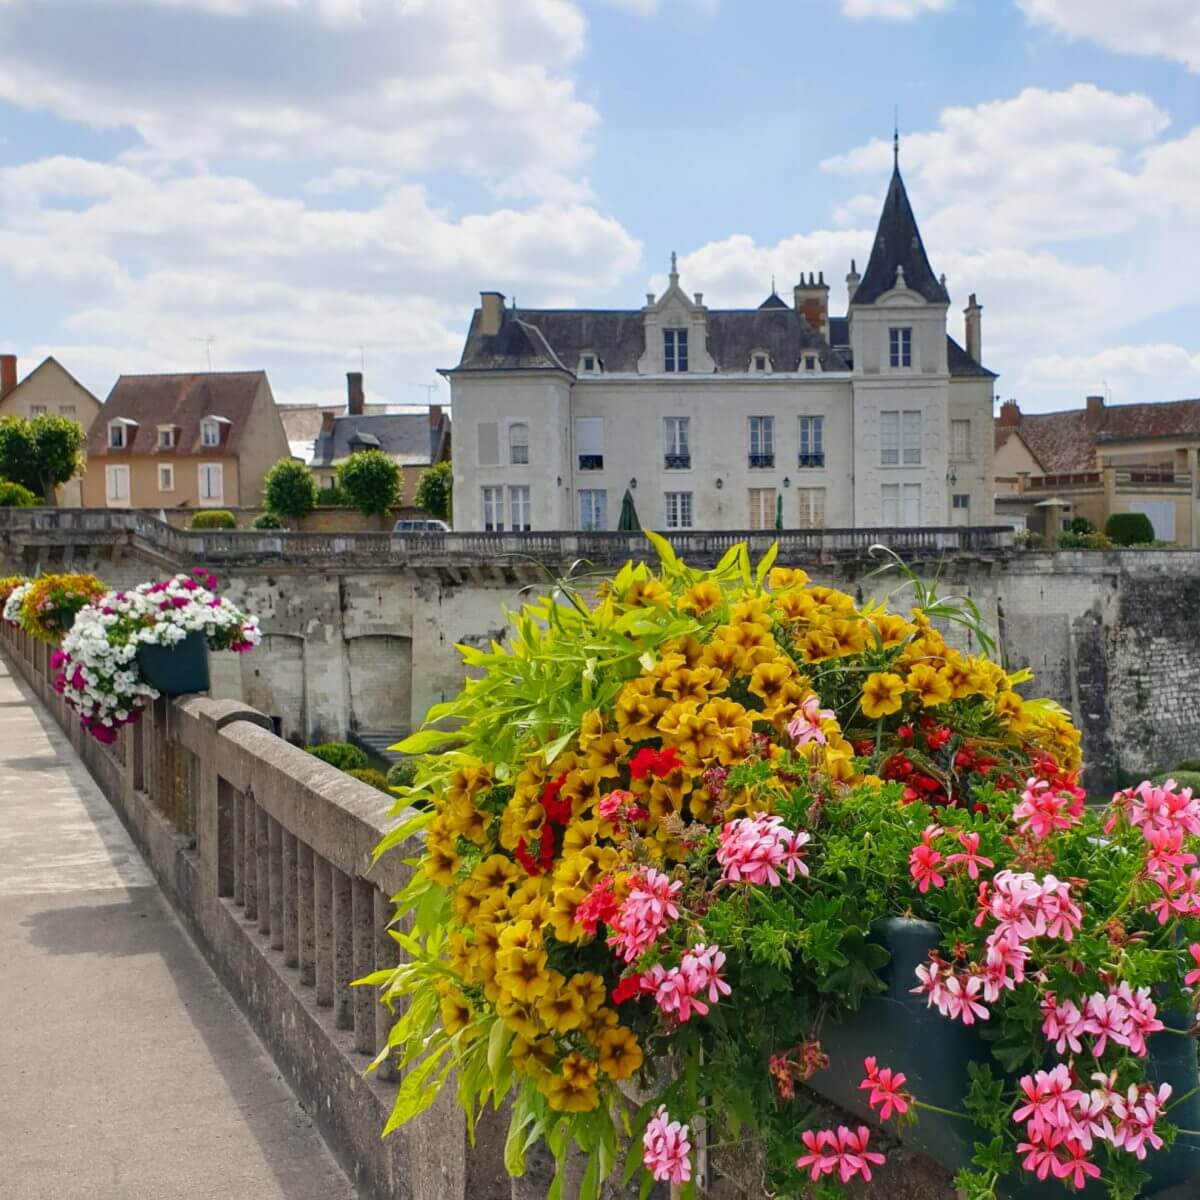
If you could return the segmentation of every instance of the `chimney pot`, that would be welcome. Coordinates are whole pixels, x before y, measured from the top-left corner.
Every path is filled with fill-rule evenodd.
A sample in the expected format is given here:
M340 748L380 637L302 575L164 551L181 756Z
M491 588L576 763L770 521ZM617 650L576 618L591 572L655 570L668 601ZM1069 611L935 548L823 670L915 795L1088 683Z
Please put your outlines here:
M968 305L964 310L965 322L965 348L968 354L975 362L982 363L982 330L981 323L982 307L978 304L975 293L970 293Z
M1018 427L1021 423L1021 414L1018 403L1015 399L1010 399L1002 403L998 423L1000 427Z
M326 437L333 433L335 414L331 409L324 409L321 415L321 436Z
M703 304L703 292L695 292L694 295L694 302L697 307L701 307Z
M497 291L483 291L481 295L481 333L486 336L492 336L499 333L503 320L505 296Z
M0 355L0 401L16 388L17 381L17 355L9 354Z
M1104 397L1100 395L1091 395L1086 398L1085 423L1089 429L1101 428L1106 422L1106 417Z
M361 416L364 412L363 376L361 372L347 372L347 414L354 416Z

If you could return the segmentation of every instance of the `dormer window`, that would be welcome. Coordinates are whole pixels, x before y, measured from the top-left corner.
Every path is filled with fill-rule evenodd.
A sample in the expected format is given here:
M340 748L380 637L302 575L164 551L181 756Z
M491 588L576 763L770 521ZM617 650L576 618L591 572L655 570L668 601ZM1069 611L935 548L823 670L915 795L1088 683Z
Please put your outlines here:
M137 423L127 418L116 418L108 423L108 448L113 449L124 449L128 447L132 439Z
M172 449L175 445L175 430L173 426L160 426L158 429L158 448L161 450Z
M804 356L804 369L807 371L815 371L818 364L817 356L810 354Z
M586 351L581 354L580 361L580 373L597 373L601 370L600 361L597 355L594 352Z
M767 356L760 354L755 356L754 369L757 371L765 371L767 366Z
M669 373L682 373L688 371L688 331L684 329L667 329L663 331L664 347L664 370Z
M217 419L206 419L201 424L201 446L209 448L217 447L220 442L220 427Z
M755 349L751 351L750 360L750 371L753 373L770 373L772 369L772 364L770 354L764 349Z

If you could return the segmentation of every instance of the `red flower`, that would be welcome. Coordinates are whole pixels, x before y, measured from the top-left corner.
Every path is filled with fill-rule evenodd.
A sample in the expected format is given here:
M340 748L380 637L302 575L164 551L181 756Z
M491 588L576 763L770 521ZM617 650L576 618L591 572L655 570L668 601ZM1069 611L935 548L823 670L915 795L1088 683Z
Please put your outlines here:
M911 741L914 735L913 727L909 724L901 724L896 731L898 737L903 741Z
M611 991L611 998L614 1005L618 1006L642 993L641 976L633 975L621 979Z
M944 726L939 726L929 731L926 735L926 741L929 748L935 751L941 749L950 739L952 735L950 729Z
M636 780L644 779L647 774L652 774L657 778L663 778L678 766L676 748L670 747L659 752L648 746L637 751L630 762L630 773L632 778Z
M570 820L572 813L571 800L560 798L560 793L568 774L564 772L556 779L547 783L542 792L541 803L548 820L560 825L564 825Z
M528 852L526 841L522 838L518 843L514 851L514 856L520 864L530 876L540 874L538 863L532 858Z

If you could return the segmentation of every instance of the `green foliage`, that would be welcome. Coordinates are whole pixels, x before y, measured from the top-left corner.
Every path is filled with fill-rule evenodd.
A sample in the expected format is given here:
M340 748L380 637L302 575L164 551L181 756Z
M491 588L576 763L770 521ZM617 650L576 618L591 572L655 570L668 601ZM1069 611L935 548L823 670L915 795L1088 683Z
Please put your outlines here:
M1105 526L1105 535L1117 546L1129 546L1137 544L1148 544L1154 542L1154 532L1153 525L1149 517L1141 513L1114 513L1108 519Z
M350 507L350 502L348 496L335 479L330 482L321 481L318 485L317 494L317 507Z
M265 477L263 489L263 503L269 513L297 521L312 511L318 500L318 487L312 472L304 463L292 458L282 458L275 463Z
M416 492L416 505L431 516L448 522L452 522L452 492L453 476L450 462L444 461L435 464L421 474L418 480Z
M1058 548L1067 549L1106 550L1112 549L1112 543L1106 534L1098 532L1078 532L1070 530L1063 530L1058 536Z
M191 521L190 528L197 530L231 530L237 528L237 522L233 513L224 509L207 509L196 512Z
M280 530L284 528L283 524L280 518L272 512L264 512L255 518L253 524L253 528L257 530Z
M381 772L375 769L367 767L368 768L355 768L346 770L347 774L379 791L390 794L387 777Z
M84 466L83 448L86 436L80 424L62 417L45 415L28 419L14 416L0 419L0 477L21 485L50 504L54 504L56 487L74 477Z
M1013 543L1015 548L1023 550L1039 550L1045 547L1045 538L1040 532L1029 530L1022 530L1015 533L1013 537Z
M1156 784L1163 784L1169 779L1174 779L1179 788L1191 788L1195 794L1200 794L1200 770L1190 769L1182 767L1174 770L1161 772L1152 777L1152 781Z
M340 742L326 742L318 745L307 747L307 752L336 768L347 772L368 769L369 760L365 752L350 743Z
M386 777L389 787L408 787L412 785L416 777L417 763L412 759L405 759L392 765L389 769Z
M1085 517L1077 516L1071 519L1069 523L1069 532L1076 534L1089 534L1097 531L1095 524Z
M27 488L20 484L0 478L0 507L32 507L41 505L39 497Z
M398 502L400 494L400 469L394 461L380 450L368 450L355 453L336 468L337 480L353 507L367 516L382 516Z

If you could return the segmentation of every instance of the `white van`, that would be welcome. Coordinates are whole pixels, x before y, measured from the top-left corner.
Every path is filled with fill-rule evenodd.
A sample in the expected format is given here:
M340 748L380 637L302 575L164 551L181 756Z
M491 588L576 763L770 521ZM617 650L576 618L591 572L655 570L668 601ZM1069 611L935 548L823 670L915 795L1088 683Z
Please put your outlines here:
M450 528L446 522L439 519L400 519L395 522L392 530L393 534L410 533L441 533L450 532Z

